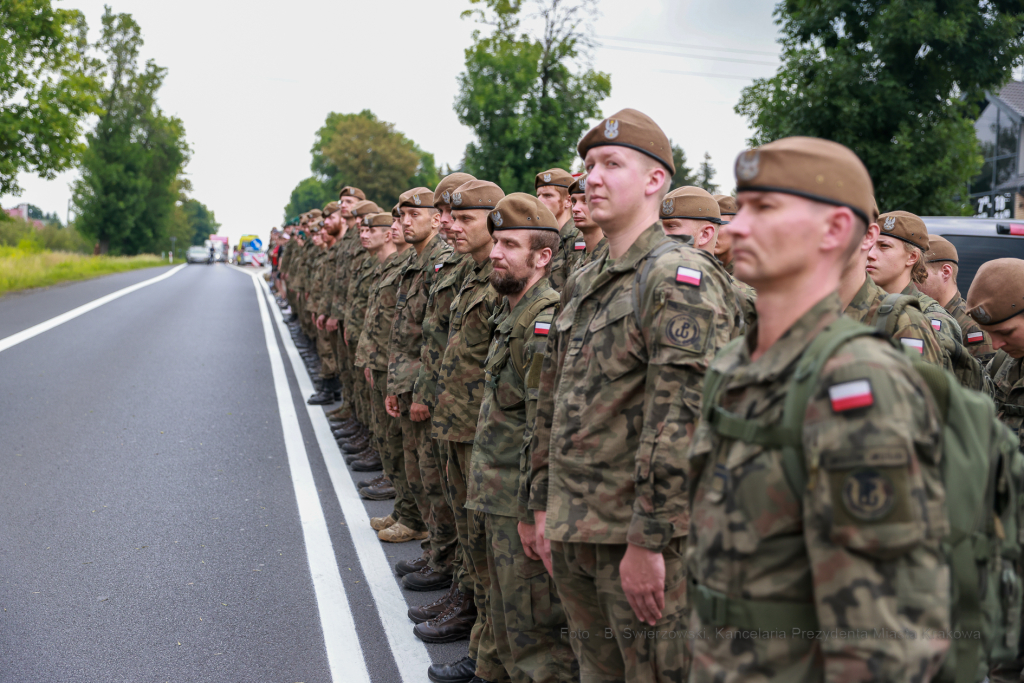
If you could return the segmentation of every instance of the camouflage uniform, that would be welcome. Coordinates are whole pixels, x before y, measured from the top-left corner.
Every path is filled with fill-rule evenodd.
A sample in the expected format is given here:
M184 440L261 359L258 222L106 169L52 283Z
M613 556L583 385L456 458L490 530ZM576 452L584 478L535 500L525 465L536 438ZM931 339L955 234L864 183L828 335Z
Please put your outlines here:
M571 273L578 268L579 261L586 256L585 245L582 234L575 226L571 217L561 228L559 234L560 242L558 251L552 255L551 266L551 272L549 278L551 285L556 291L560 291Z
M292 266L293 259L297 243L296 238L293 237L286 242L282 248L279 264L279 269L281 273L285 278L285 282L286 292L285 297L294 312L296 304L295 296L291 280Z
M533 525L532 511L520 510L519 498L526 463L528 428L535 417L539 372L559 296L544 278L530 288L512 310L505 298L494 316L497 329L485 362L486 382L471 458L466 507L486 514L487 561L490 580L489 613L499 655L512 681L578 681L578 669L568 638L564 613L553 583L542 562L527 558L516 527L520 519Z
M337 267L331 293L328 317L338 320L339 328L336 344L339 373L345 410L338 416L342 419L354 417L364 422L369 421L369 394L363 373L354 367L354 352L362 327L365 310L350 313L349 287L356 274L372 268L378 261L362 248L357 227L347 229L338 242L340 252L337 261ZM350 329L348 345L343 339L346 327L359 329L354 335ZM366 399L365 403L361 400L364 395Z
M344 318L344 328L348 335L347 355L350 360L351 384L354 393L352 407L358 420L367 425L372 419L370 389L362 370L355 365L355 351L366 322L366 312L372 287L376 284L378 260L364 250L353 262L352 271L349 275L343 304L340 309Z
M499 658L487 614L489 579L486 563L486 536L484 514L465 510L466 486L470 454L484 389L484 362L495 327L492 317L500 298L488 280L493 267L489 259L480 264L467 258L465 277L451 307L448 342L438 371L432 419L432 437L440 442L439 448L447 453L446 464L450 497L463 554L464 582L470 585L478 613L470 638L469 655L477 661L477 675L489 681L504 680L507 675Z
M952 315L959 325L963 335L962 340L963 345L973 357L977 359L984 367L996 354L989 334L981 329L979 325L967 314L966 302L958 291L944 307L947 312Z
M416 252L412 249L391 254L379 267L379 275L371 288L363 329L356 347L355 362L357 367L369 368L372 372L371 401L372 422L371 431L375 437L384 472L395 488L394 518L414 531L424 531L426 527L410 491L406 469L400 421L387 414L385 407L387 384L387 366L391 328L397 303L398 280L405 265Z
M602 238L595 248L593 252L589 252L583 251L575 265L573 272L576 272L584 266L601 258L607 256L608 252L608 242L606 238ZM582 232L577 241L583 241Z
M563 305L555 322L543 366L532 450L530 509L547 511L545 533L551 543L554 577L566 614L583 681L685 680L690 662L682 639L648 638L638 635L652 630L638 621L622 590L618 568L629 543L663 554L666 568L664 610L655 630L677 632L685 629L686 584L681 553L687 529L685 450L699 415L704 372L716 352L742 329L742 316L728 279L712 256L664 236L660 221L651 225L619 259L602 258L575 274L563 294ZM636 292L638 274L646 273L646 286Z
M922 360L941 367L946 367L946 359L928 319L919 310L907 306L897 320L893 339L900 340L905 339L912 343L921 342ZM869 277L865 275L865 282L851 302L841 313L846 317L862 323L870 327L876 327L879 309L888 294Z
M914 283L910 283L902 293L917 297L925 314L929 319L947 359L946 367L959 381L966 388L991 394L991 385L986 379L982 364L972 355L967 350L963 344L963 333L957 321L937 301L919 291Z
M318 316L322 315L329 316L330 312L331 296L335 278L340 247L339 242L335 242L330 248L326 249L319 261L311 294L311 314ZM337 332L328 332L325 325L324 329L316 328L317 351L321 361L320 379L334 378L338 376L339 370L336 356Z
M414 387L422 365L421 352L424 345L423 322L430 290L439 266L453 250L436 234L428 242L420 255L413 253L399 276L397 305L390 336L387 395L396 396L400 407L405 466L410 492L429 531L430 565L435 572L446 574L452 572L452 562L458 540L453 513L444 493L440 469L432 444L430 421L414 422L409 416Z
M950 575L939 542L947 530L944 489L940 471L940 424L928 388L904 355L882 340L862 336L847 343L825 365L806 411L802 437L810 483L799 495L789 486L780 451L723 437L705 420L698 426L690 450L690 530L687 559L692 605L689 628L699 636L690 640L694 654L690 681L724 683L751 679L793 682L836 680L893 681L928 680L938 669L950 641L922 635L923 629L949 630ZM777 424L797 361L820 331L838 317L839 296L832 293L807 312L761 357L752 361L750 351L758 335L751 329L744 344L716 358L712 366L723 375L720 408L764 425ZM869 382L871 402L845 406L834 402L831 388L862 380ZM863 475L884 479L891 485L869 501L859 486Z

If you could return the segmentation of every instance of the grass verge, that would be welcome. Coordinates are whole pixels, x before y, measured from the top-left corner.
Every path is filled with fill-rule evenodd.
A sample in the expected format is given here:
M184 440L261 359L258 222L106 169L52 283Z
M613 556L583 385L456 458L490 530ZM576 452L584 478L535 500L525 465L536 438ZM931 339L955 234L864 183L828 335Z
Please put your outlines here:
M154 255L143 255L128 257L97 256L14 247L0 247L0 295L8 292L37 287L43 287L67 281L87 279L103 275L165 265L166 261Z

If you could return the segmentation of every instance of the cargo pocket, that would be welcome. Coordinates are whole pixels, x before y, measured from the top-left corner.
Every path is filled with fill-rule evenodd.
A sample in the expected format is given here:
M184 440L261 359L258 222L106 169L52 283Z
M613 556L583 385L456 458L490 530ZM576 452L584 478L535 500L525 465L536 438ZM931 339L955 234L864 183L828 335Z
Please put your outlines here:
M521 605L522 616L521 630L529 630L538 624L542 624L550 620L552 605L551 601L552 593L552 586L550 577L541 561L528 558L523 553L516 557L515 567L517 578L523 582L517 590L524 600L529 600L529 605Z
M633 313L631 294L628 290L624 296L620 295L606 306L599 310L588 327L588 343L597 360L603 374L609 381L614 381L636 370L643 361L630 350L639 347L641 340L632 338L635 325L631 322Z

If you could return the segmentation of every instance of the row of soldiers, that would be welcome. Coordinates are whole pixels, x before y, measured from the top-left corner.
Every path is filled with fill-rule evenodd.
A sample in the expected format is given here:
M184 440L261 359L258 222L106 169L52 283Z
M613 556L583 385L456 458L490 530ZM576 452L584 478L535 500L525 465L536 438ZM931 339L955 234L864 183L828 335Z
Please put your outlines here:
M279 236L282 291L322 365L316 403L344 402L328 415L353 470L384 472L362 492L368 498L396 496L392 514L370 521L384 542L422 541L423 557L395 565L406 589L448 591L433 603L408 610L417 636L430 643L470 638L468 657L427 671L431 681L930 680L950 649L949 564L942 550L945 508L940 415L908 353L950 372L965 388L994 396L1004 421L1017 431L1023 418L1024 262L1002 259L982 267L965 301L956 289L957 251L908 211L878 212L870 177L858 157L839 143L788 137L741 154L736 163L737 197L713 196L694 186L667 191L675 171L669 140L652 119L628 108L597 124L578 144L585 174L552 169L537 174L536 195L504 194L496 184L456 172L431 189L412 188L386 213L354 187ZM877 330L852 336L821 362L796 439L813 479L794 489L775 434L797 369L827 331L845 319ZM886 636L926 632L928 639Z

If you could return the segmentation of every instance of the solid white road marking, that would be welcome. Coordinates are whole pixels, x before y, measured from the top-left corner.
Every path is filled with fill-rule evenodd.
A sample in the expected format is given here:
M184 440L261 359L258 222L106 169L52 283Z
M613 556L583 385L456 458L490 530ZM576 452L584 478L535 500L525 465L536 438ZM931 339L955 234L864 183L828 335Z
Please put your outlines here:
M419 682L425 679L427 669L432 663L424 643L414 636L412 624L407 617L408 605L394 577L393 567L386 557L377 533L369 526L369 517L334 438L323 409L318 406L307 406L307 410L334 489L340 504L365 577L373 595L381 622L402 680L407 683ZM266 282L259 273L250 273L262 288L281 332L281 336L299 386L300 398L315 393L312 383Z
M182 264L161 275L114 292L83 305L15 334L0 340L0 352L8 349L31 338L80 316L103 305L133 292L171 277L188 264Z
M305 447L280 351L259 285L262 280L254 275L253 281L267 346L292 481L294 487L308 561L318 607L332 681L370 682L370 678L358 639L354 620L340 574Z

